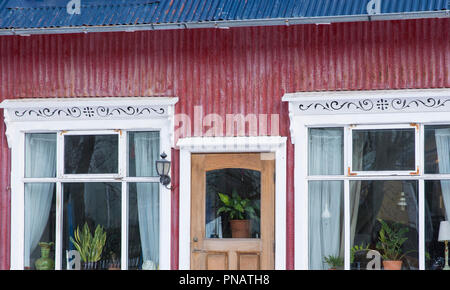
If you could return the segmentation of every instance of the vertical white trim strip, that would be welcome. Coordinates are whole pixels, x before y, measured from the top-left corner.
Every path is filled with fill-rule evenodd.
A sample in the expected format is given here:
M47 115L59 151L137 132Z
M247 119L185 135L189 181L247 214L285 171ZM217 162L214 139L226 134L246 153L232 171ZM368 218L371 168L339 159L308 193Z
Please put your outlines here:
M191 194L191 159L191 153L186 150L180 150L180 163L179 208L179 270L190 270L190 253L191 231L190 227L191 213L191 202L190 198Z
M345 270L349 270L350 268L350 258L351 238L351 219L350 210L351 206L350 201L351 201L350 194L350 182L347 178L344 181L344 234L345 238L344 245L345 253L344 251Z
M62 249L63 221L63 207L64 203L63 196L63 188L61 182L56 182L56 211L55 234L55 270L62 270L62 260L67 258L63 255Z
M419 253L419 269L424 271L425 267L425 213L425 188L424 183L426 182L422 179L420 179L419 182L418 186L419 192L418 191L419 197L419 214L418 212L419 220L419 242L418 240L419 249L418 247Z
M121 185L121 202L122 200L121 207L121 263L121 270L128 270L128 232L129 210L129 200L128 187L126 182L122 182Z
M295 140L296 152L296 157L294 162L295 166L294 170L295 202L295 269L306 270L309 268L309 233L308 214L309 210L308 187L307 175L308 167L307 161L308 151L308 133L307 128L301 124L297 127L298 133ZM300 136L304 136L301 139Z
M276 212L275 223L275 269L286 269L286 243L277 241L276 237L286 237L286 183L279 180L281 178L286 179L286 143L282 144L280 149L276 151L275 170L275 194L275 204L275 214Z

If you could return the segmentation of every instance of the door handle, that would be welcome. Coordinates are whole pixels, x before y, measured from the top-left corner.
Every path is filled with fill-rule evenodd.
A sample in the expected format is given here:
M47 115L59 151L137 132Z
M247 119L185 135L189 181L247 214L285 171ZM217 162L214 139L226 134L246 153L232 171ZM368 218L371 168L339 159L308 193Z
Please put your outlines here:
M194 248L192 251L194 253L206 253L207 251L206 250Z

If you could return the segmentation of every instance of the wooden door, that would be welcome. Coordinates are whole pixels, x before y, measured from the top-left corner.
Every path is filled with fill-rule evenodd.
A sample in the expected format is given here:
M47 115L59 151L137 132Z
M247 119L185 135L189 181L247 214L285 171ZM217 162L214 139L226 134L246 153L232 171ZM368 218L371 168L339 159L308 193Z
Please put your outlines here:
M191 269L206 270L267 270L274 269L274 173L274 153L224 153L222 154L193 154L191 162L192 166L191 171ZM259 193L252 189L252 195L261 198L253 200L259 204L259 218L252 219L252 237L244 238L231 238L224 228L228 228L228 222L223 214L218 216L212 221L207 223L206 216L215 215L218 208L212 208L211 203L216 193L214 190L219 191L214 187L221 186L220 190L236 185L235 177L240 177L243 181L235 186L243 192L242 185L247 187L253 184ZM208 227L214 222L214 235ZM211 181L212 176L216 178Z

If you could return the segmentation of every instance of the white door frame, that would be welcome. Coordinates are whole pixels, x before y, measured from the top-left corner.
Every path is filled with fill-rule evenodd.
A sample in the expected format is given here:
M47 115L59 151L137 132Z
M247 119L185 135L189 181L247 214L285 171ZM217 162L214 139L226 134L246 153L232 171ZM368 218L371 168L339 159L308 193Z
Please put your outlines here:
M275 152L275 170L276 174L275 179L275 269L280 270L286 269L286 143L287 137L275 136L262 136L260 137L192 137L179 139L177 145L180 149L180 181L179 202L180 206L179 211L179 270L190 270L190 259L191 251L190 247L191 239L190 233L191 217L191 153L226 153L265 152Z

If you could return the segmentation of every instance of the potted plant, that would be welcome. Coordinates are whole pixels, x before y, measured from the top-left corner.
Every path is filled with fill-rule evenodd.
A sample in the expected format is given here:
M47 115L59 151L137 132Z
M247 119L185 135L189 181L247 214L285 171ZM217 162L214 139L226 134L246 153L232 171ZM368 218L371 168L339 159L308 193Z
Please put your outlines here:
M246 199L241 198L239 194L234 190L233 191L231 197L228 194L218 193L219 198L222 203L222 207L217 210L217 215L224 213L229 214L230 220L230 225L232 233L233 238L250 238L250 222L249 218L256 218L255 207L250 199L246 198Z
M106 239L106 233L101 225L97 225L93 237L90 231L89 226L85 223L81 232L78 226L74 234L74 238L70 236L70 240L73 244L79 253L81 258L82 262L83 269L97 269L97 263L101 258L102 252L105 245Z
M329 270L334 270L341 269L343 266L344 268L344 259L338 256L330 255L325 257L324 258L324 262L328 264L330 266Z
M402 264L402 259L407 253L402 253L402 245L409 239L404 235L410 230L406 227L404 227L398 223L394 223L390 227L383 219L378 219L381 224L381 228L379 232L379 240L377 244L377 248L382 252L383 262L383 266L385 270L401 270Z

